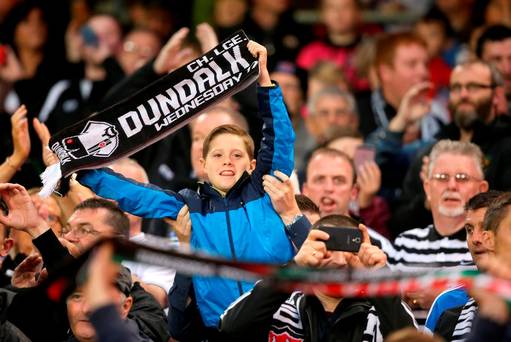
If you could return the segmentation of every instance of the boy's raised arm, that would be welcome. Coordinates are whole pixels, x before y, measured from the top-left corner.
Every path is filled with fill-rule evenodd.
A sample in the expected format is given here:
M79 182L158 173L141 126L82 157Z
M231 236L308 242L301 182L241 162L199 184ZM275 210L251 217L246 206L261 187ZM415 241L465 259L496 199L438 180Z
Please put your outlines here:
M250 41L247 46L249 50L259 61L259 83L258 92L259 110L260 116L263 121L263 136L257 160L256 168L253 174L259 177L277 170L279 170L289 176L294 168L294 146L295 136L289 116L284 103L282 93L279 86L275 84L271 81L267 67L267 53L266 48L256 42Z
M89 188L98 195L105 198L115 200L122 210L137 216L149 218L164 218L169 217L173 219L177 217L179 210L183 207L184 202L181 196L171 191L167 191L150 184L143 184L124 177L107 168L102 169L83 171L78 174L77 180L83 185Z

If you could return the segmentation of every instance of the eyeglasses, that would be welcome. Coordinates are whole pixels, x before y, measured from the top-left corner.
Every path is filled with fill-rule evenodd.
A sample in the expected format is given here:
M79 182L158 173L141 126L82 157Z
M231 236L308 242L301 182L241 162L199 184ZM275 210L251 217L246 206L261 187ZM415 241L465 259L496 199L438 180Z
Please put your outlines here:
M454 180L458 183L466 183L470 181L480 181L481 179L469 175L465 173L456 173L454 176ZM452 176L446 173L436 173L431 176L431 178L435 180L444 183L448 183Z
M492 89L496 87L496 85L494 84L486 84L476 83L472 82L472 83L463 84L457 83L451 84L449 87L451 92L457 93L461 92L463 88L467 90L468 93L474 93L484 89Z
M62 235L64 235L70 232L74 232L72 233L78 238L80 238L89 235L96 236L100 234L100 232L92 228L88 228L88 227L84 225L80 225L75 227L71 229L71 227L67 225L66 226L62 228Z

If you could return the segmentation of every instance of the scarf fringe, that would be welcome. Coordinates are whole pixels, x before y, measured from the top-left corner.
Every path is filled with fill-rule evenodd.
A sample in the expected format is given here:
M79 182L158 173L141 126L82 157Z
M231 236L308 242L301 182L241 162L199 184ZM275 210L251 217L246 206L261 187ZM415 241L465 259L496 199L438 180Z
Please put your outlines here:
M60 167L60 163L56 163L51 165L46 168L44 172L40 175L43 185L38 195L42 198L46 198L50 196L54 191L57 187L62 176L61 168Z

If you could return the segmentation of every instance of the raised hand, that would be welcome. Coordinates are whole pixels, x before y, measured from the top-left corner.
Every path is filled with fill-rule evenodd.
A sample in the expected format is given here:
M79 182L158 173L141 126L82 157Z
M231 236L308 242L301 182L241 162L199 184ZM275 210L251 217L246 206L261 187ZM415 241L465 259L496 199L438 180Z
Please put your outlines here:
M380 189L381 185L381 173L380 169L374 161L370 161L363 164L358 168L357 173L357 181L360 190L358 200L360 208L367 208L371 203L373 199L376 194Z
M33 126L41 142L42 148L42 156L45 166L49 166L58 162L60 162L58 158L52 151L49 147L49 143L51 136L50 132L45 124L40 122L37 118L33 118Z
M31 144L28 127L28 122L26 117L27 111L25 105L21 105L15 112L11 117L11 131L13 146L13 153L9 160L15 168L20 168L24 163L30 154Z
M368 231L366 226L362 224L359 224L359 229L362 234L362 242L359 250L357 254L351 254L351 256L347 258L349 265L354 268L370 268L377 269L385 266L387 262L387 256L381 249L376 246L372 245Z
M202 53L205 53L214 48L218 43L218 38L213 28L210 24L206 23L200 23L196 28L196 36L199 42L201 47Z
M184 61L190 57L192 53L192 49L188 48L183 49L183 44L189 31L189 28L182 28L175 33L174 33L167 43L163 47L157 57L154 63L153 67L155 72L160 75L168 73L176 69L185 62Z
M290 224L295 217L301 213L295 198L293 185L289 177L280 171L275 171L275 176L267 175L263 175L263 188L270 197L273 207L282 219L285 225Z
M34 287L38 285L47 277L47 273L46 269L43 269L43 261L41 256L37 254L33 254L25 258L15 269L13 275L11 279L11 285L18 288L25 288Z
M428 113L430 112L431 102L424 93L433 88L433 84L429 82L422 82L411 87L406 93L401 101L397 115L389 122L389 131L404 132L409 127L414 125Z
M0 212L0 223L5 225L29 233L33 239L49 229L49 228L44 220L38 213L28 193L24 187L18 184L2 183L4 184L0 184L0 196L7 206L8 210L8 213Z
M259 82L260 86L264 87L268 87L273 85L267 68L267 49L262 45L253 41L249 41L247 45L248 50L254 57L258 58L259 66Z

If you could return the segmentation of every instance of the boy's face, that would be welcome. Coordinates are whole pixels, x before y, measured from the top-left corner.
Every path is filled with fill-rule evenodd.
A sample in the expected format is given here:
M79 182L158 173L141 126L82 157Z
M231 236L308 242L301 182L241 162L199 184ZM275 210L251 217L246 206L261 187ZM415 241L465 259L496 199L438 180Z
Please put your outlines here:
M255 167L256 161L250 159L243 139L239 136L231 134L220 134L211 141L210 147L205 159L201 158L201 163L210 182L214 187L224 193L228 192L241 176L244 171L252 172Z

